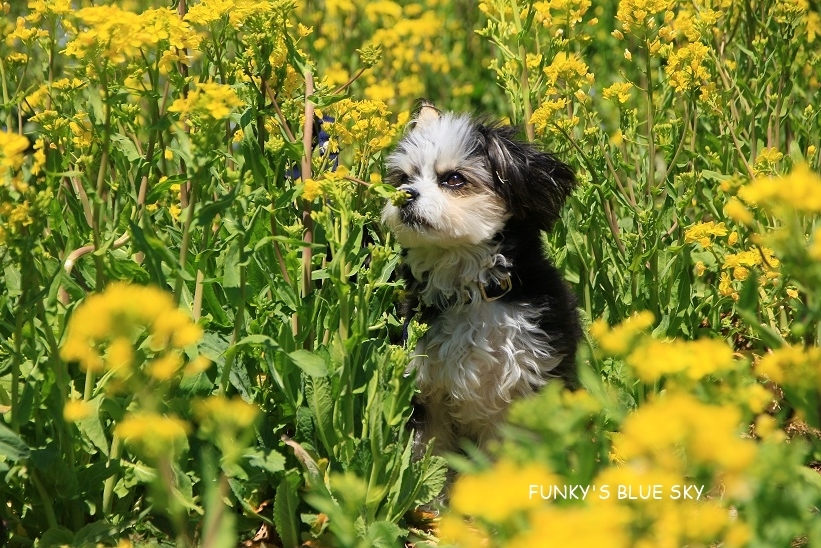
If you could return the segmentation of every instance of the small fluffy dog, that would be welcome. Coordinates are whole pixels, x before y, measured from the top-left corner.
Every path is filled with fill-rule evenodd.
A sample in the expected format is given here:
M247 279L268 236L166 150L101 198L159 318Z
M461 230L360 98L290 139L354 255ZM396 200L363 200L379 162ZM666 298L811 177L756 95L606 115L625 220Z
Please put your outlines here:
M419 393L412 418L417 432L417 448L422 451L432 437L436 454L456 450L461 437L482 445L496 436L510 402L537 391L552 378L560 377L573 385L575 350L581 334L575 299L558 272L544 255L541 237L559 219L562 206L575 185L573 171L552 156L514 138L518 130L463 115L441 111L423 102L410 128L388 159L389 181L405 193L402 203L386 203L382 219L403 247L401 271L409 297L405 304L406 328L414 315L430 326L417 345L409 370L415 371Z

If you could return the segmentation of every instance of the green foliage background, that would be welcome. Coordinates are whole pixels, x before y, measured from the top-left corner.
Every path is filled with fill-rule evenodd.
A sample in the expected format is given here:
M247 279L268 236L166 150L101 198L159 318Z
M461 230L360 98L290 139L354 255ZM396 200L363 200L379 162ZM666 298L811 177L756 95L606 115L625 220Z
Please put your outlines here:
M733 406L739 419L728 439L746 435L758 449L743 473L745 494L712 497L722 510L739 512L741 528L727 523L696 538L654 527L673 515L631 510L642 519L610 536L614 545L709 544L764 546L821 543L817 517L821 483L811 468L819 454L821 232L819 228L818 3L628 0L617 2L418 2L207 0L192 2L32 0L28 4L3 2L0 176L0 309L0 541L16 546L164 544L230 546L258 535L281 546L385 546L437 542L437 525L415 508L433 501L446 481L442 457L413 455L407 428L414 380L404 374L410 351L393 343L402 327L394 307L403 290L392 277L399 250L378 219L393 190L381 183L384 155L405 127L414 98L427 97L445 109L489 113L523 126L523 135L572 164L581 183L546 246L578 296L586 319L604 321L580 352L580 374L592 400L574 399L556 387L514 410L507 440L493 451L501 461L544 465L565 482L587 483L618 468L617 441L630 417L673 393L685 391L704 405ZM733 358L700 376L663 368L676 360L659 353L659 371L648 374L630 358L655 340L721 339ZM114 282L161 288L199 330L196 343L158 345L157 333L177 316L169 308L136 322L160 300ZM542 532L536 515L525 509L512 522L478 515L475 528L502 546ZM71 353L71 319L99 313L99 338L83 340L91 367ZM468 447L469 458L451 459L464 476L505 483L503 471ZM727 469L684 457L676 471L720 491ZM650 311L652 335L607 329L640 311ZM252 420L242 420L243 401L259 411ZM766 424L781 437L746 429ZM158 366L163 355L174 357L171 371ZM449 540L472 546L471 532ZM760 361L775 350L776 367Z

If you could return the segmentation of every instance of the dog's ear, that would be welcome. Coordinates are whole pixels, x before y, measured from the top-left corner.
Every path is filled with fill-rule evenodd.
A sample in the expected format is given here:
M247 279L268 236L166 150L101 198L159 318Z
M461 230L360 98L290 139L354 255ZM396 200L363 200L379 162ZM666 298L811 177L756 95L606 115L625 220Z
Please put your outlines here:
M415 103L412 118L416 128L423 127L430 122L439 118L442 112L431 102L425 99L418 99Z
M530 144L516 139L518 129L508 126L480 125L479 129L490 169L493 173L495 190L505 201L514 218L536 226L542 230L548 231L560 217L562 207L575 186L576 182L573 170L550 154L539 150Z

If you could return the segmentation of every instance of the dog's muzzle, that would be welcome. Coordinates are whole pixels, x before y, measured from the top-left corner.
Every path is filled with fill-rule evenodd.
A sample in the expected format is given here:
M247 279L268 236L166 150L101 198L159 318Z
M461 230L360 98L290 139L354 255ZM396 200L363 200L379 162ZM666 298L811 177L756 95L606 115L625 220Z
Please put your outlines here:
M399 207L399 217L403 224L415 228L419 228L429 225L422 217L421 218L415 208L415 206L420 194L414 187L399 187L405 193L406 197L405 201Z

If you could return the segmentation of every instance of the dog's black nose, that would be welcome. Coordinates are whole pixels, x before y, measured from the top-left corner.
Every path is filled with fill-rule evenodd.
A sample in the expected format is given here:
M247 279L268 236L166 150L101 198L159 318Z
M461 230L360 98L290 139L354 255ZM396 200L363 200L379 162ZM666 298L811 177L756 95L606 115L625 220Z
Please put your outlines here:
M419 192L415 188L411 187L406 187L402 189L406 195L405 205L411 204L413 202L419 197Z

